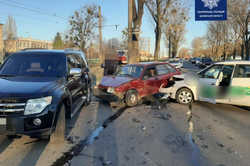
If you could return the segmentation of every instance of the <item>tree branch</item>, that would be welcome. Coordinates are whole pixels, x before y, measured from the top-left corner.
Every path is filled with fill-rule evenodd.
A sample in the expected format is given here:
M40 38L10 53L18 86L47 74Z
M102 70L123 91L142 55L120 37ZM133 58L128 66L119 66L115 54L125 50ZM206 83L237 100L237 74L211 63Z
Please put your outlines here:
M156 15L151 7L149 5L147 0L146 5L152 17L156 24L158 22L156 16Z

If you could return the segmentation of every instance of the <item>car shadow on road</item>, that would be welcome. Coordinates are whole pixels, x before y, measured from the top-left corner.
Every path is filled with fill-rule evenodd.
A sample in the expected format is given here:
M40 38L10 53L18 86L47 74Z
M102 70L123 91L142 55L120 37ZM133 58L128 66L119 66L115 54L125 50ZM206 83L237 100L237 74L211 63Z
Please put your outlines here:
M32 166L36 165L36 164L39 159L41 155L45 149L49 142L45 140L36 140L34 141L29 143L33 144L28 154L24 157L22 161L18 166ZM22 145L24 146L28 145L26 144Z
M0 138L0 154L5 151L5 149L14 141L9 139L8 140L7 136L3 135L2 134L2 138Z

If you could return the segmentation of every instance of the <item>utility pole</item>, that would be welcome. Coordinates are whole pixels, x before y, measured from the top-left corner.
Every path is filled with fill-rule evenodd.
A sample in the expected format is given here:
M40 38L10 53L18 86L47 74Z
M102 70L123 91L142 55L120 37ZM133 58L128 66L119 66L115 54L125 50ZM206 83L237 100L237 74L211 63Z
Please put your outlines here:
M245 35L246 41L245 39L246 45L245 43L246 51L246 60L250 60L249 57L249 48L250 50L249 46L250 32L248 26L249 28L249 24L250 20L249 22L250 16L250 10L247 15L246 21L245 25L246 23L246 28L245 26L246 29L246 33L245 31L246 34Z
M133 49L132 46L132 25L133 15L133 11L132 0L128 0L128 63L131 63L131 59L133 59L131 57Z
M101 64L104 64L105 58L103 55L103 51L102 47L103 49L102 44L102 17L101 10L101 6L99 6L98 9L99 25L99 59Z
M169 33L169 59L172 57L171 52L171 35Z

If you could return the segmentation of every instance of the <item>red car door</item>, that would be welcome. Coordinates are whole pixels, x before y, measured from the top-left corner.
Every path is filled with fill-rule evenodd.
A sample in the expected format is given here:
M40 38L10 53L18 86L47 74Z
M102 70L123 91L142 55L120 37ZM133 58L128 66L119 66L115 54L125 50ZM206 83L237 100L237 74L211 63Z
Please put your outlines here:
M156 66L150 66L146 68L144 72L143 78L144 84L143 96L147 96L152 94L157 93L158 89L157 90L157 85L159 81L155 67Z

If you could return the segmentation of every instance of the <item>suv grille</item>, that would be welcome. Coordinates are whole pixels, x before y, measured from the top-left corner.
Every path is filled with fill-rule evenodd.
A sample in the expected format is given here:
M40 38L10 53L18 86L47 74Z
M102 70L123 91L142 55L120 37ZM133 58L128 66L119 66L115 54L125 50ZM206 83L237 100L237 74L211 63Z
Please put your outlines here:
M6 100L0 99L0 115L4 116L11 115L19 115L24 113L24 111L26 104L24 101L10 100Z

